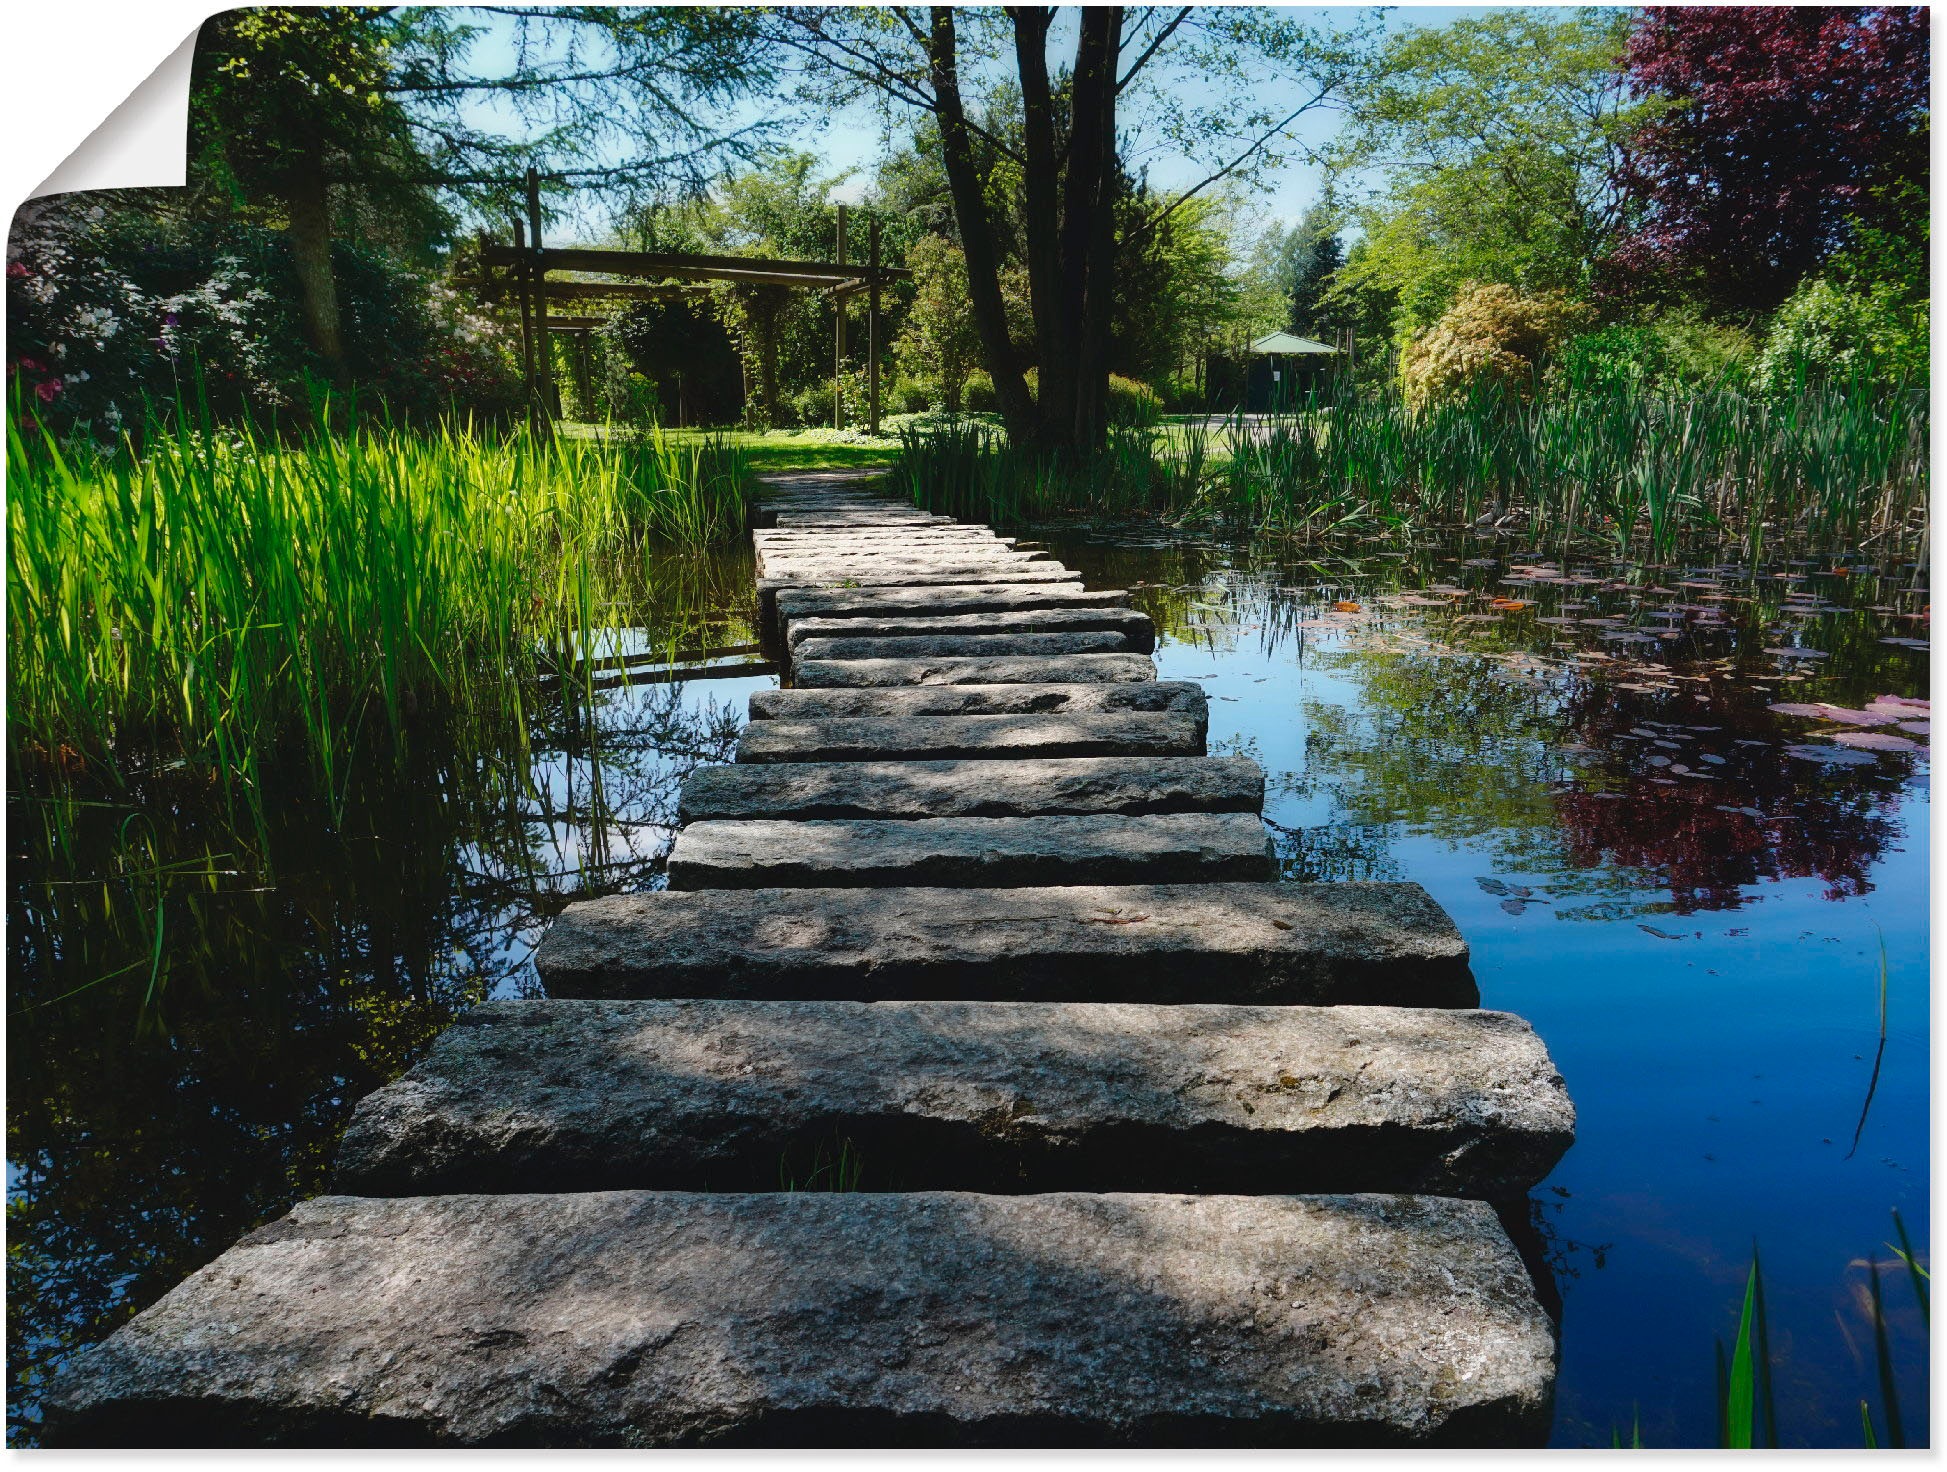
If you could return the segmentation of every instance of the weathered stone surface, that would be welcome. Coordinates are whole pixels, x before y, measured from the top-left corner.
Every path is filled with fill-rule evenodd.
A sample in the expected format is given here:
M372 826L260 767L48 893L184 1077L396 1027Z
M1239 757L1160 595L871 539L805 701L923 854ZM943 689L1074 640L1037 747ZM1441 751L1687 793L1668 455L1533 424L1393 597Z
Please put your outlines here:
M369 1195L639 1188L765 1190L802 1177L818 1147L848 1141L864 1190L1122 1190L1256 1193L1393 1190L1502 1199L1523 1195L1548 1172L1573 1140L1574 1111L1548 1053L1527 1023L1507 1013L1442 1009L1179 1006L1073 1003L616 1001L492 1001L461 1016L410 1073L361 1101L339 1151L334 1190Z
M739 741L739 762L829 762L926 756L936 758L989 756L1002 753L1017 757L1110 756L1201 756L1204 752L1204 722L1192 716L1169 712L1114 711L1084 714L865 717L815 721L764 721L748 723Z
M1201 687L1192 683L1147 681L1135 684L1082 684L936 685L886 688L780 689L755 692L749 698L750 719L813 720L850 717L1053 713L1074 714L1105 711L1172 711L1207 719L1208 701Z
M671 890L815 888L910 885L965 887L1028 886L1058 884L1162 884L1273 879L1277 871L1270 839L1255 814L1234 813L1108 814L889 820L726 820L695 822L681 830L666 862Z
M811 589L780 590L775 603L782 619L876 617L899 614L943 615L1011 612L1024 609L1116 607L1128 603L1128 593L1118 590L1087 590L1080 587L971 584L904 588L879 587L854 591Z
M559 1194L316 1199L247 1238L73 1364L49 1401L56 1444L869 1445L1473 1442L1505 1446L1544 1434L1553 1368L1553 1335L1516 1252L1487 1204L1422 1195L1258 1196L590 1192Z
M867 547L936 545L943 543L977 543L1012 547L1017 541L1016 537L999 535L985 527L948 523L916 527L904 525L847 527L778 528L758 529L751 533L753 544L760 547L794 547L828 545L858 545Z
M793 617L785 614L787 642L794 646L819 638L904 638L925 636L1052 634L1110 632L1123 636L1125 648L1145 654L1154 650L1154 624L1148 615L1126 607L1097 608L1050 608L954 614L922 613L887 613L841 617Z
M815 528L841 526L933 526L949 524L951 519L917 512L909 513L872 511L779 509L769 515L770 525L776 528Z
M991 889L879 889L668 891L606 897L569 905L544 935L534 959L548 991L554 996L1012 1000L1341 1004L1472 1007L1479 1003L1465 943L1445 912L1418 885L1344 882L1321 884L1190 884Z
M1087 813L1258 812L1263 801L1263 770L1246 758L1112 758L1016 760L923 760L737 764L696 768L681 786L679 821L756 818L889 818L997 817Z
M1136 654L1088 654L1065 656L950 657L927 659L887 659L842 661L802 660L792 673L796 686L804 688L869 687L972 684L1127 683L1155 681L1157 668L1148 656Z
M769 609L778 590L788 587L831 589L915 588L975 582L1072 586L1080 587L1077 575L1055 562L1025 562L1005 567L949 568L896 568L880 565L869 569L820 567L815 569L795 569L787 575L758 577L757 582L760 599Z
M1147 653L1148 649L1121 632L973 634L876 638L864 637L835 637L806 639L793 650L794 660L823 660L922 659L940 657L1038 656L1125 652Z
M767 577L787 576L808 571L817 575L829 570L847 576L882 569L894 572L957 571L977 578L984 570L1016 568L1029 565L1054 566L1047 553L1039 550L1019 551L986 546L949 544L933 548L915 545L886 551L843 548L839 546L775 550L757 549L756 574Z

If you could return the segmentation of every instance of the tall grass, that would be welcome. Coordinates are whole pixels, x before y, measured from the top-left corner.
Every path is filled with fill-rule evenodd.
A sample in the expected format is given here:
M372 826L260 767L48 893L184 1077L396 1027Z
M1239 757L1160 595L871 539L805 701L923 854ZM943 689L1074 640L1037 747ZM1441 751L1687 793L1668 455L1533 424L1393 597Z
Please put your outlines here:
M1233 417L1215 430L1196 425L1117 431L1102 455L1066 467L1011 448L992 430L973 424L904 438L899 474L919 505L1004 523L1070 510L1106 514L1132 510L1214 517L1234 525L1293 534L1464 524L1519 514L1544 535L1605 540L1623 549L1665 554L1687 538L1743 542L1755 557L1772 539L1803 535L1831 545L1883 541L1911 548L1926 541L1929 414L1923 389L1863 384L1806 387L1771 399L1728 387L1678 392L1621 384L1574 384L1525 399L1485 387L1466 398L1415 408L1392 390L1358 390L1340 381L1277 414Z
M518 705L527 677L587 642L615 605L637 598L644 557L656 543L693 543L742 531L744 479L740 457L716 443L674 444L657 435L576 440L451 425L429 432L377 427L342 433L320 429L285 444L247 429L156 425L113 457L68 450L15 414L8 439L8 671L13 760L123 782L145 771L182 764L207 770L229 800L252 797L260 765L275 753L302 755L331 794L356 750L405 740L424 706Z

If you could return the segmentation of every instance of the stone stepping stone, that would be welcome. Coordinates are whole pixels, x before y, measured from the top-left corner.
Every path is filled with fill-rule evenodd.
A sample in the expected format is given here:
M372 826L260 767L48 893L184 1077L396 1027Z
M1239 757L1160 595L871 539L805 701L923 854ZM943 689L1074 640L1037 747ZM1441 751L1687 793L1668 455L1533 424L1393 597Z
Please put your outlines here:
M794 510L779 510L771 513L771 525L776 528L815 528L857 526L886 527L930 527L950 524L950 519L917 513L905 514L898 513Z
M1550 1171L1574 1138L1575 1113L1548 1052L1525 1021L1503 1012L1367 1007L1248 1007L1079 1003L619 1001L488 1001L454 1021L412 1071L361 1101L339 1149L333 1190L362 1195L651 1189L773 1190L844 1140L868 1190L1072 1190L1200 1192L1417 1191L1500 1200L1523 1196Z
M1265 789L1262 770L1250 759L1194 757L1134 758L1110 757L1021 760L923 760L737 764L696 768L681 787L679 821L761 818L886 818L1012 817L1056 814L1216 812L1258 813Z
M822 565L814 569L793 569L788 573L757 578L760 603L768 616L774 611L774 595L783 587L800 587L846 590L892 587L912 589L939 585L958 585L970 582L1052 585L1080 588L1080 578L1057 562L1023 563L1001 567L955 568L897 568L879 565L869 569L843 569Z
M1100 608L1049 608L969 613L885 613L844 617L786 617L786 640L793 648L808 640L854 638L877 639L933 636L1097 632L1121 634L1125 648L1142 653L1154 651L1155 631L1150 616L1126 607Z
M1519 1257L1488 1203L1420 1195L1272 1196L786 1192L714 1194L627 1191L391 1198L324 1196L259 1229L72 1364L48 1400L48 1442L57 1445L827 1445L1436 1443L1539 1444L1549 1420L1555 1337Z
M927 659L801 660L792 675L799 688L878 687L924 685L993 684L1130 683L1156 681L1157 670L1149 656L1134 654L1083 654L1064 656L949 657Z
M781 589L775 602L783 619L877 617L910 613L936 616L1060 608L1103 608L1127 605L1129 594L1120 590L1089 590L1078 587L1032 587L972 584L906 588L877 587L857 590Z
M791 650L795 661L831 661L944 657L1045 656L1125 652L1148 653L1154 641L1133 640L1122 632L1103 632L975 634L893 637L825 637L808 639Z
M683 827L665 863L670 890L924 886L971 887L1267 881L1277 877L1277 865L1271 841L1256 814L1235 813L1109 814L886 820L882 819L702 821Z
M1446 913L1416 883L1207 884L978 889L939 888L664 891L604 897L570 904L549 927L534 955L540 976L552 996L1273 1003L1473 1007L1479 1000L1464 941Z
M1175 711L1103 711L1084 715L952 716L859 716L829 721L752 721L737 742L738 762L813 762L886 761L901 757L917 757L1194 756L1204 755L1204 721Z
M1179 712L1207 720L1208 700L1201 687L1193 683L1148 681L1137 684L1089 684L937 685L881 688L777 689L754 692L748 702L750 720L814 720L854 717L905 717L929 715L1022 714L1073 714L1108 711Z

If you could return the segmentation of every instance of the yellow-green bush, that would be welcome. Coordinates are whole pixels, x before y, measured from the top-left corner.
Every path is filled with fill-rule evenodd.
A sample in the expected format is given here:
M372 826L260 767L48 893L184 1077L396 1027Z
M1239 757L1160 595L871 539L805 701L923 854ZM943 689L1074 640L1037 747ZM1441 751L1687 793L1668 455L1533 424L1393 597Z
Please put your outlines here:
M1491 383L1523 397L1534 388L1538 367L1558 343L1586 321L1587 310L1559 292L1525 294L1502 284L1468 283L1433 327L1414 336L1402 354L1401 371L1406 397L1415 407L1456 397Z

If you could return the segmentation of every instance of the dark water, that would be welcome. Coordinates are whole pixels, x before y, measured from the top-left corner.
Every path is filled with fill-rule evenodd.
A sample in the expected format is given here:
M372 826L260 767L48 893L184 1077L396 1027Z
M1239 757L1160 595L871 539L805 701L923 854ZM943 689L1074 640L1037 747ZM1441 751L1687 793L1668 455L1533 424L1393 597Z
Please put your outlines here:
M1128 587L1164 630L1158 665L1210 690L1212 748L1254 755L1269 775L1267 814L1292 878L1413 878L1451 910L1471 944L1485 1004L1526 1015L1549 1044L1580 1110L1579 1141L1532 1202L1564 1307L1556 1442L1607 1445L1616 1429L1661 1447L1715 1444L1714 1340L1732 1340L1754 1246L1761 1252L1780 1439L1787 1445L1860 1446L1862 1399L1886 1445L1888 1380L1908 1445L1926 1442L1927 1343L1910 1281L1888 1247L1896 1207L1922 1255L1928 1238L1926 762L1922 730L1838 724L1767 707L1926 696L1927 654L1887 638L1925 641L1923 580L1902 567L1628 568L1578 560L1536 581L1521 550L1482 540L1332 558L1163 538L1064 534L1049 542L1095 585ZM263 1220L324 1186L333 1142L357 1099L407 1066L456 1012L485 996L529 993L533 942L570 895L656 885L683 774L729 755L748 693L774 679L746 673L605 690L592 722L545 698L520 740L430 721L406 758L360 777L337 810L294 777L260 832L221 818L207 794L156 783L58 811L19 770L10 784L9 1439L32 1442L41 1377ZM748 562L736 555L656 571L666 592L603 655L641 657L679 646L720 669L749 658ZM1813 733L1850 729L1914 744L1889 752L1833 744ZM1876 1349L1868 1264L1879 1264L1885 1349Z

